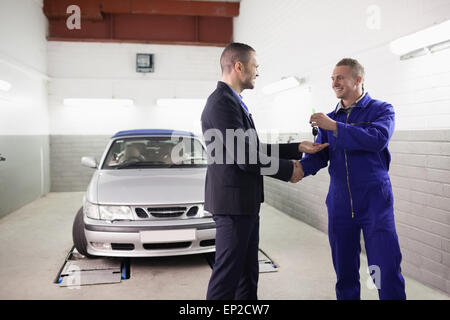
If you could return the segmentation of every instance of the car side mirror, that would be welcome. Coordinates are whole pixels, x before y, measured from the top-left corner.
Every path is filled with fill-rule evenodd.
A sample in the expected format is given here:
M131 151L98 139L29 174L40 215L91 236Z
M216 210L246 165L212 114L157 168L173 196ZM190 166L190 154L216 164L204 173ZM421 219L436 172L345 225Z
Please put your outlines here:
M82 157L81 159L81 163L83 166L96 169L98 166L97 160L95 158L91 157Z

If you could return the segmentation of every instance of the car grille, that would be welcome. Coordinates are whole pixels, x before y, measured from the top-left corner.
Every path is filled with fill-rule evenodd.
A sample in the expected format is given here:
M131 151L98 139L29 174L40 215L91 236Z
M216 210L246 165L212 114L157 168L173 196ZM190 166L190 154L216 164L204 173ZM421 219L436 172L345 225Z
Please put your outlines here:
M187 208L185 207L161 207L157 208L147 208L147 209L149 213L150 214L155 217L178 217L184 214Z
M199 207L196 205L189 207L185 206L155 207L142 206L134 208L134 211L139 219L165 218L188 217L192 217L196 216L199 211Z

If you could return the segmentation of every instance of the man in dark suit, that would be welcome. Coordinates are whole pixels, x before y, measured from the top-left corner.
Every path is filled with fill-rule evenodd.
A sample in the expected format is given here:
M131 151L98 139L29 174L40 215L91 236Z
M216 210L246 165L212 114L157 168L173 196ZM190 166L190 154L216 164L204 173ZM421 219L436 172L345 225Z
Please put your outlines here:
M263 174L284 181L297 182L304 176L297 162L288 159L300 159L303 152L315 153L325 148L329 144L318 144L306 141L299 143L265 145L259 141L253 120L240 94L245 89L253 89L255 80L258 74L255 50L246 44L231 43L224 50L221 56L222 79L218 83L217 88L209 97L201 117L202 129L206 144L209 158L205 186L205 210L211 212L216 223L216 251L215 262L208 288L207 300L257 299L259 224L259 215L260 205L263 201Z

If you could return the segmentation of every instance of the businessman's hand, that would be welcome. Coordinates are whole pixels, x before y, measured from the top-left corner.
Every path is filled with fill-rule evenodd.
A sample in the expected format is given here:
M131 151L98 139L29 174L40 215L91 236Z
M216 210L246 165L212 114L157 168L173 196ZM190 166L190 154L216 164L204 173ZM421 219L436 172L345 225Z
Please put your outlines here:
M306 153L313 154L318 152L329 146L329 143L319 144L320 143L315 143L308 141L304 141L299 144L299 151L303 153Z
M337 129L337 123L326 115L327 114L321 113L315 113L311 115L310 122L310 123L312 127L317 126L325 130L334 131L338 130Z
M297 160L293 160L293 166L294 168L291 179L289 181L292 183L296 183L300 181L304 176L304 172L301 163Z

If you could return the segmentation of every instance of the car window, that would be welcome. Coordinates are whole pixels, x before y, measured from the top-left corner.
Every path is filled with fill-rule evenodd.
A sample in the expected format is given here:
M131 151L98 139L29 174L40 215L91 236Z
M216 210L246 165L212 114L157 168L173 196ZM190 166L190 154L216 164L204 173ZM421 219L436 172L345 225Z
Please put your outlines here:
M102 169L121 169L141 167L189 167L206 166L207 162L207 156L202 144L199 140L191 137L154 136L155 137L124 138L115 140L112 144L105 159Z

